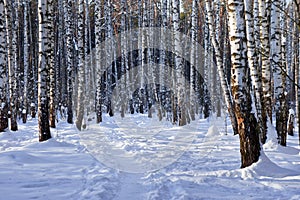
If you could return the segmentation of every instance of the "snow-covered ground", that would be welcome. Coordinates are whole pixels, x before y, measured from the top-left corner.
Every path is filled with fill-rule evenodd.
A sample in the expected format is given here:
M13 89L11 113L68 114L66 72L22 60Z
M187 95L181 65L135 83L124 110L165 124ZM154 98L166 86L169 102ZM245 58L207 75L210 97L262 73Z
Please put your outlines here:
M227 135L223 119L198 120L187 127L177 127L165 122L159 122L155 119L149 119L143 115L132 115L122 120L118 117L111 118L105 117L101 126L95 124L91 121L86 130L80 133L72 126L63 121L59 122L56 129L52 129L52 139L42 143L38 142L37 120L31 120L25 125L20 123L18 132L8 132L0 133L0 200L20 200L39 199L64 200L71 199L78 200L82 199L107 200L111 199L122 200L162 200L235 199L300 199L300 158L297 132L294 137L288 136L288 147L277 146L275 139L269 139L265 146L259 162L245 169L240 169L239 138L233 135L230 126L227 127ZM269 135L274 137L274 130L270 129Z

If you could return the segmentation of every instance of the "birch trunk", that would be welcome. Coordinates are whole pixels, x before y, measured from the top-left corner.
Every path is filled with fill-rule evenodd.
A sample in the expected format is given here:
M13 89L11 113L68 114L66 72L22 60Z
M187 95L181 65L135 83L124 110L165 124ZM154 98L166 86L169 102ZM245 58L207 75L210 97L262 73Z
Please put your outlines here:
M215 51L216 60L217 62L218 72L221 83L222 89L225 94L225 98L226 104L231 121L233 129L235 135L239 133L237 123L237 119L234 112L234 103L232 99L232 95L230 90L229 87L224 70L221 54L220 49L220 47L215 37L215 29L213 23L213 16L210 2L211 1L207 0L205 1L206 5L206 9L208 17L209 28L211 40Z
M126 106L126 105L128 101L127 97L125 93L127 92L126 89L126 70L128 67L128 62L126 49L127 45L126 38L125 34L123 34L123 38L121 38L121 76L119 77L124 77L119 80L121 85L120 87L121 89L120 88L121 95L120 93L121 99L121 107L120 109L122 119L124 116L125 118ZM126 8L127 4L125 0L122 0L121 3L122 14L121 19L121 26L120 28L121 32L127 31L126 30L126 20L127 12Z
M7 101L6 96L7 92L6 87L7 77L6 73L7 73L6 69L7 57L7 53L6 36L6 32L5 28L6 24L5 19L6 19L5 12L4 1L0 0L0 132L3 132L7 127L8 126L7 111L6 106L7 108Z
M251 80L252 82L254 92L255 100L252 99L252 101L255 101L255 105L257 116L260 136L265 135L266 135L267 132L266 127L267 123L266 118L262 117L261 95L261 84L260 77L258 71L258 53L256 49L255 39L255 34L253 12L253 6L250 0L244 0L245 10L245 23L246 27L247 47L247 59L248 65L250 69Z
M190 111L191 118L194 122L195 118L195 102L196 98L195 91L195 68L196 66L191 65L190 68L190 107L189 109ZM192 5L191 24L191 37L193 41L197 41L197 29L198 15L197 11L198 4L198 0L193 0ZM195 63L196 55L196 48L194 44L194 42L192 42L191 45L191 52L190 54L192 63Z
M23 123L26 123L27 119L28 103L28 79L29 73L28 75L29 67L29 58L28 60L29 54L29 50L28 45L29 47L28 40L28 27L27 14L28 8L27 10L28 4L26 1L23 4L23 9L24 17L23 21L24 25L23 30L24 37L23 52L24 50L23 55L24 75L24 84L23 103L23 108L22 113Z
M269 36L269 21L268 0L267 1L263 0L259 0L259 13L260 35L260 45L261 43L260 50L261 55L262 75L262 117L268 119L272 120L272 104L271 83L271 75L270 62L269 58L270 58ZM261 135L261 142L264 144L267 138L266 131Z
M175 88L177 88L177 107L178 105L177 112L177 117L179 126L183 126L187 124L186 117L186 112L185 103L186 105L185 98L185 92L184 83L185 81L183 76L182 73L184 69L183 62L182 58L178 55L182 55L182 47L180 35L177 33L180 31L179 22L180 24L180 19L179 14L180 16L180 11L179 0L174 0L172 1L173 5L172 4L173 8L172 12L173 16L173 31L175 32L174 37L175 58L175 74L177 81Z
M56 118L55 111L56 113L55 106L56 102L55 101L55 90L56 86L55 69L55 55L54 51L55 47L55 34L54 30L55 12L56 0L48 0L47 9L47 22L48 20L47 29L47 37L49 38L48 47L48 51L47 53L49 57L49 59L47 63L49 70L49 119L50 127L54 128L56 127L55 122Z
M78 130L81 130L83 121L84 114L85 94L85 42L85 26L84 15L84 11L85 5L84 7L85 1L83 0L79 0L78 3L78 16L77 14L78 20L78 84L77 107L76 112L77 110L76 117L76 121L75 123Z
M50 3L46 0L38 0L38 9L39 31L39 37L38 44L39 42L38 64L38 113L39 135L39 141L41 142L47 140L51 138L49 122L48 99L47 86L48 68L47 63L50 57L46 55L46 52L49 51L48 46L50 41L48 40L46 28L49 22L46 17L47 9L47 3Z
M112 13L112 6L113 8L112 2L109 0L104 3L105 27L105 39L109 41L111 41L110 42L106 48L105 56L106 60L105 59L106 64L105 65L108 69L106 75L106 98L107 114L108 112L110 116L113 116L113 112L111 103L112 89L112 78L113 76L117 77L117 71L114 63L110 61L115 60L114 58L115 54L114 51L116 47L114 46L113 39L113 34ZM115 74L113 74L113 68L115 68Z
M67 95L67 122L71 124L73 123L73 97L72 99L73 93L73 66L74 68L73 59L73 51L74 47L73 40L73 25L72 23L73 19L72 14L72 10L73 0L65 0L65 11L64 9L66 24L66 52L67 60L66 58L67 68L67 90L68 88Z
M276 123L276 127L279 143L284 146L286 146L287 124L288 113L287 108L286 101L286 97L284 93L284 87L285 83L283 81L283 74L281 70L281 65L280 61L282 61L281 52L281 47L280 16L280 8L281 4L280 0L273 0L271 6L271 22L270 37L271 62L271 66L274 78L274 95L275 105Z
M9 0L5 0L4 3L5 8L6 28L7 53L8 73L8 79L10 99L10 105L9 107L11 127L9 128L13 131L17 131L18 130L17 121L17 100L16 77L15 72L17 63L16 56L17 55L16 48L16 39L17 35L16 31L14 27L16 26L15 21L15 14L12 6L13 2Z
M101 86L102 82L101 78L102 76L101 57L101 53L102 53L100 44L101 46L102 34L101 36L102 30L101 31L102 22L102 16L101 3L100 1L96 1L95 4L95 30L96 56L96 66L97 74L96 93L96 98L95 96L96 102L95 101L96 122L98 123L102 122L102 103Z
M260 154L260 146L257 122L255 116L252 112L252 107L250 91L247 80L249 79L247 72L249 70L246 64L247 63L246 54L246 42L244 12L244 5L243 0L228 0L228 10L229 22L232 24L229 24L229 33L231 49L231 61L232 65L231 84L233 98L235 103L234 107L235 115L237 120L238 126L238 131L240 139L241 165L242 168L249 166L254 163L258 161Z

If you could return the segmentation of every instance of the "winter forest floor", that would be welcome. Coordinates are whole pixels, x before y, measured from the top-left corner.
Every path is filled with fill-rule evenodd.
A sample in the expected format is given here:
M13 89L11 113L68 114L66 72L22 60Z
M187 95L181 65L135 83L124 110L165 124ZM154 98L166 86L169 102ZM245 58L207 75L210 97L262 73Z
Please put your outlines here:
M293 137L288 136L287 147L277 146L273 127L269 124L269 138L258 163L244 169L240 169L239 138L233 135L229 125L226 133L224 119L198 120L185 127L176 127L166 122L159 122L155 119L149 119L143 115L133 115L122 120L118 117L110 118L104 116L104 121L100 126L90 122L85 131L79 133L74 126L62 121L57 124L57 128L51 130L53 138L43 143L38 142L37 120L33 119L26 124L19 124L19 132L8 132L0 133L0 200L12 200L47 199L56 200L79 199L106 200L112 199L119 200L142 200L146 199L169 200L228 199L232 200L247 199L300 199L300 152L298 144L298 132Z

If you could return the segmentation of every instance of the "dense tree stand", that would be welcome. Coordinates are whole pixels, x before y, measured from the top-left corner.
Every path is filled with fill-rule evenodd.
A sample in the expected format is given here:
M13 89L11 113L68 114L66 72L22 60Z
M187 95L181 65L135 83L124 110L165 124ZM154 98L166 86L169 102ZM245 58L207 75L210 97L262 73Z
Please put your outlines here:
M223 2L208 0L203 1L195 0L73 0L0 0L0 132L7 130L10 121L10 131L18 131L18 121L25 123L38 115L39 140L44 141L51 138L50 127L55 128L57 123L61 120L75 125L79 131L86 126L86 121L99 123L120 114L125 121L128 114L139 114L153 118L158 114L158 120L170 122L182 127L199 118L222 117L222 111L230 118L233 134L240 137L241 168L249 166L259 159L261 147L267 140L268 121L274 120L279 144L287 146L287 133L293 135L293 117L299 120L300 108L299 72L300 52L299 0L292 1L274 0L228 0ZM287 115L290 108L298 112Z

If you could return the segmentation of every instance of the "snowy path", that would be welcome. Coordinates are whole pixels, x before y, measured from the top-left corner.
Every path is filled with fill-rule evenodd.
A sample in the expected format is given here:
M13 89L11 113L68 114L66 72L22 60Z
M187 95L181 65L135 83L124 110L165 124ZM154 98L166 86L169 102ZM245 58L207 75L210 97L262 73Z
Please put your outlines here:
M128 200L175 200L186 199L193 200L208 199L212 200L221 199L235 200L270 199L300 199L299 189L300 181L300 152L298 144L298 133L293 137L288 136L288 147L277 146L276 140L269 139L259 162L246 169L240 169L239 141L238 136L233 136L230 125L226 136L223 119L211 120L200 120L189 126L179 129L166 123L160 124L154 121L149 124L144 116L135 116L130 120L122 121L117 118L107 118L104 123L95 127L91 126L86 130L87 136L82 138L72 125L62 122L58 124L58 128L52 131L54 138L46 142L39 143L37 133L37 120L30 121L25 125L21 124L17 133L0 133L0 200L28 200L32 199L69 200ZM108 152L102 152L101 156L107 154L104 160L99 159L96 153L85 148L89 133L93 135L98 132L98 136L89 141L95 148L102 151L104 146ZM99 146L99 142L107 141L106 145ZM275 134L270 127L270 138ZM194 139L180 134L182 132ZM139 130L143 131L143 135L139 135ZM120 170L121 168L126 169L130 172ZM113 163L112 167L106 166ZM108 154L113 152L117 155ZM145 167L144 172L140 171ZM155 165L161 161L160 165Z
M122 200L137 199L135 200L142 199L147 199L146 196L146 194L144 193L147 189L146 188L144 184L143 186L142 174L132 173L121 172L119 175L120 187L121 187L119 192L118 190L118 194L115 199L116 200Z

